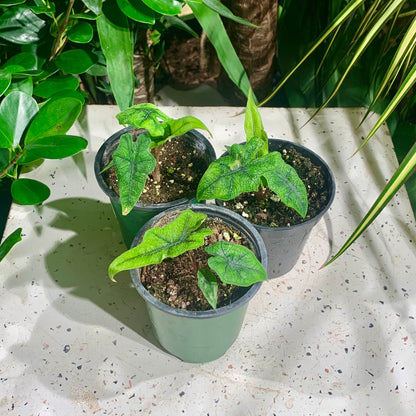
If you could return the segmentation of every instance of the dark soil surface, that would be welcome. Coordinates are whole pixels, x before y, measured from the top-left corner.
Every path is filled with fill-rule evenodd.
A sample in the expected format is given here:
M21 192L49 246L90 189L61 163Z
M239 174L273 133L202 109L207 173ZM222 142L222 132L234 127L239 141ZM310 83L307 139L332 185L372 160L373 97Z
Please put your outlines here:
M282 155L284 160L295 169L306 187L308 198L308 209L306 217L304 219L293 209L288 207L280 201L276 194L265 188L261 200L257 193L245 193L232 200L223 202L224 206L248 219L252 223L257 225L277 227L285 227L303 222L315 216L326 206L329 196L329 192L326 188L326 181L319 167L312 163L310 159L302 155L293 148L282 149Z
M194 149L190 149L179 137L175 137L163 144L160 153L159 161L162 180L160 182L156 182L153 177L149 175L142 194L138 202L145 204L151 204L164 203L172 201L195 194L199 181L207 167L207 163L200 157ZM114 168L111 168L102 175L109 186L119 195L117 176Z
M223 223L221 219L217 218L207 218L201 227L204 228L209 228L214 232L209 236L205 237L205 245L197 249L185 253L175 258L170 258L166 259L160 264L148 266L144 268L141 276L141 281L150 294L162 302L172 307L181 309L192 310L210 310L212 308L202 293L198 286L197 271L209 266L207 262L210 255L205 252L204 248L218 241L227 241L248 246L247 240L243 237L239 231ZM225 284L218 280L218 301L217 308L223 306L230 304L241 296L250 288L246 288Z

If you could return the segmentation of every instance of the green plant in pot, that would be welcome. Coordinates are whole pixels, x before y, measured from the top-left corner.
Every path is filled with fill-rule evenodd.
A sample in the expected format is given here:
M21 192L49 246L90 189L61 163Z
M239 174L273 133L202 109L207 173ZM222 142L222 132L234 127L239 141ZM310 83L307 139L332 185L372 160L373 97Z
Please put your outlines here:
M235 340L239 333L248 303L260 287L261 282L267 279L266 268L266 251L262 239L253 227L239 215L216 205L188 204L162 212L146 223L135 237L132 248L115 259L109 267L109 274L112 279L119 271L130 270L134 284L146 303L156 337L165 349L187 362L207 362L222 356Z
M239 213L253 223L265 241L268 252L268 277L277 277L290 271L297 261L312 228L328 209L334 197L335 187L333 175L324 161L309 149L291 142L275 139L268 139L263 127L260 115L249 93L245 119L246 142L242 144L235 144L227 148L228 152L211 164L203 176L198 186L197 199L216 199L217 203Z
M198 181L211 161L215 159L215 153L209 141L195 129L209 130L201 121L191 116L174 119L168 116L153 104L146 103L133 106L119 113L117 117L120 123L130 127L116 133L107 140L98 151L95 162L95 173L99 185L109 197L122 231L125 243L129 246L139 228L149 219L157 213L170 207L192 201L195 197Z

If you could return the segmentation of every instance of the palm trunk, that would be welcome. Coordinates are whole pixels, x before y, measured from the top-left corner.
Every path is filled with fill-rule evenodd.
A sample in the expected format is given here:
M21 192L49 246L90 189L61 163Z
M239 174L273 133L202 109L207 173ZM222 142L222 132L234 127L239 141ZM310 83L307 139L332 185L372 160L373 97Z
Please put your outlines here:
M228 19L223 21L235 49L248 75L252 88L256 95L260 100L268 95L272 91L273 85L273 80L276 68L277 30L278 0L223 0L223 4L229 8L234 14L260 27L254 28L234 22ZM229 98L236 104L245 105L246 99L242 93L234 86L223 69L219 81L219 88L222 93Z

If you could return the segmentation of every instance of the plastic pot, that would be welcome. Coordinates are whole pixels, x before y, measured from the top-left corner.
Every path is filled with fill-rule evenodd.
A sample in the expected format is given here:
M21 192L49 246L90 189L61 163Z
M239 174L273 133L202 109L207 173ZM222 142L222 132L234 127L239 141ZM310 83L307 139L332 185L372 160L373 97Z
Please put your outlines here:
M125 244L128 248L140 227L157 214L167 209L190 202L195 200L195 194L166 203L142 205L139 201L128 215L122 215L120 199L117 193L110 189L100 173L109 162L113 153L118 146L121 135L132 130L131 128L126 128L115 133L105 141L98 151L95 159L94 168L96 179L100 187L109 198L115 215L119 224ZM215 151L210 142L202 134L195 130L192 130L182 136L183 140L192 148L196 150L200 156L206 161L207 167L215 158Z
M240 331L249 302L260 288L261 282L246 288L241 288L241 296L232 304L212 310L202 311L190 311L174 308L163 303L152 296L143 285L140 278L141 269L132 269L131 276L135 287L145 301L156 338L167 351L186 362L197 363L212 361L222 356L235 341ZM206 214L210 217L222 218L223 222L240 230L250 243L254 252L265 268L267 267L267 256L265 247L261 237L252 225L242 217L229 210L215 205L193 204L174 208L157 215L144 225L134 239L132 247L137 245L146 230L156 225L160 219L168 215L174 218L183 210L188 208L196 212L201 212Z
M269 139L269 151L277 151L281 152L284 149L294 148L303 155L309 157L314 164L320 167L325 179L325 186L329 192L327 203L323 209L318 214L304 222L286 227L272 227L253 224L256 229L262 237L267 249L268 257L268 278L275 278L290 272L297 262L313 228L328 210L332 203L335 195L335 180L332 172L329 167L323 159L311 150L301 145L289 141L278 139ZM222 205L222 201L216 200L217 204Z

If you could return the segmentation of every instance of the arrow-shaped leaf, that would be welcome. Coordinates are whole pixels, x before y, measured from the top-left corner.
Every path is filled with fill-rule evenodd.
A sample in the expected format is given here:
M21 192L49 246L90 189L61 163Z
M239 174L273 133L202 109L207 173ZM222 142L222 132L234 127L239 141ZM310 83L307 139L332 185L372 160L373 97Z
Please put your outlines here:
M153 228L145 232L142 242L137 246L123 253L112 262L109 267L109 276L113 281L115 275L121 271L142 267L152 264L159 264L166 258L175 257L190 250L200 247L204 244L204 237L211 234L211 230L205 228L198 230L207 216L201 213L195 213L190 210L185 210L168 224L162 228Z
M22 230L22 228L18 228L7 237L0 245L0 263L2 260L7 254L15 244L22 240L21 236Z
M206 269L198 270L197 274L198 280L198 286L201 290L206 299L213 309L215 309L217 305L218 299L218 285L217 278L213 272L208 268L204 268Z

